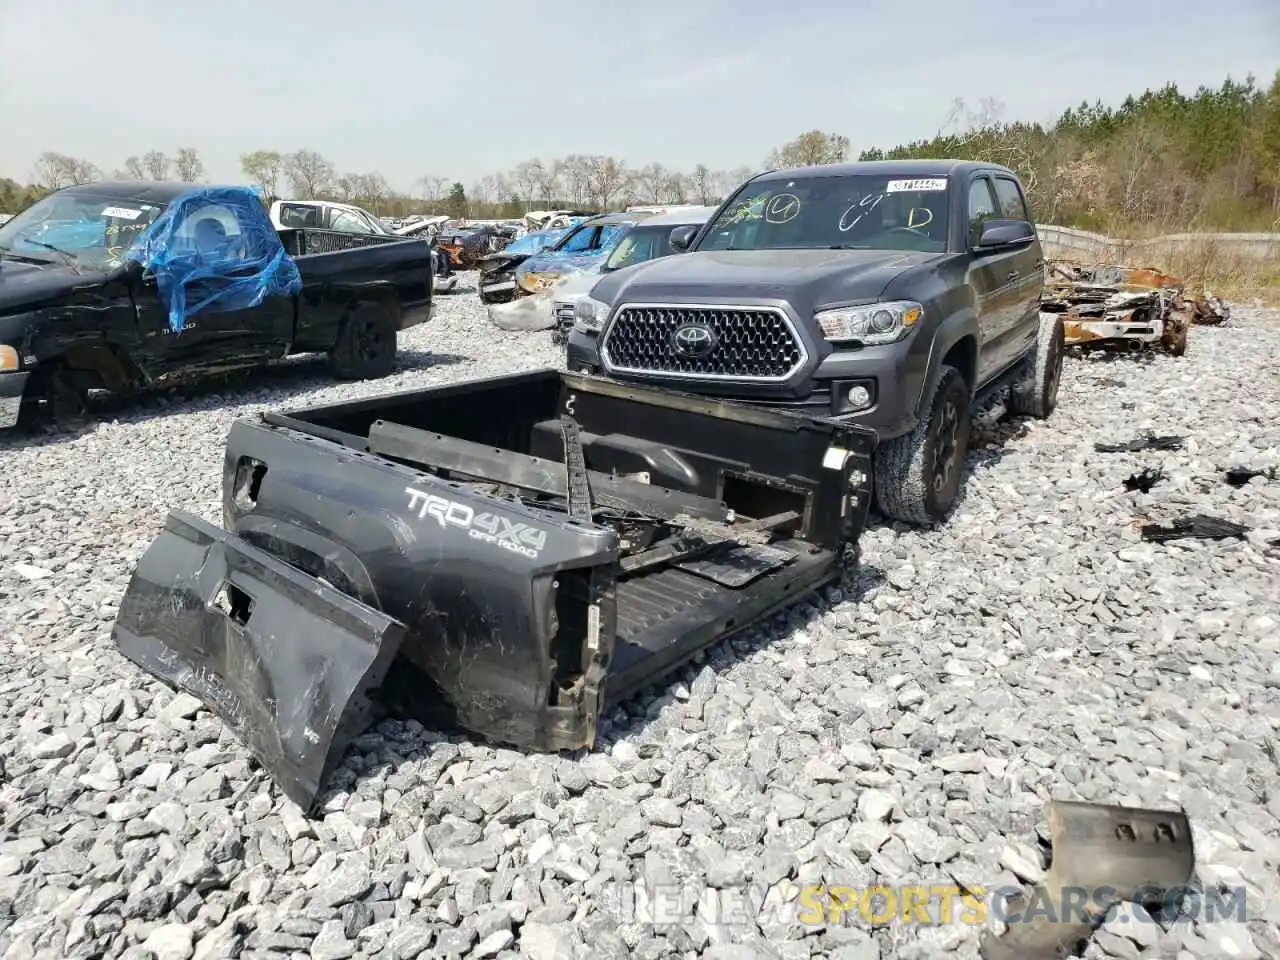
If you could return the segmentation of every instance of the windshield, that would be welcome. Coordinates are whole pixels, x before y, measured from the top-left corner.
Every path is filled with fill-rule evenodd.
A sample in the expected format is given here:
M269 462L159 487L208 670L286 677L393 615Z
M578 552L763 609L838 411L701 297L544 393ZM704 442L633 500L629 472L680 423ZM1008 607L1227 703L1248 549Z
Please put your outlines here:
M602 268L602 272L611 272L631 265L677 253L669 244L670 235L675 226L638 226L631 229L625 234L608 258Z
M948 219L946 178L912 179L879 175L797 177L792 180L768 180L749 183L717 218L696 249L701 250L876 249L930 252L946 252Z
M0 227L0 255L51 262L73 262L79 266L102 270L112 269L123 263L124 256L145 229L163 211L163 205L141 203L126 199L55 193L41 200Z

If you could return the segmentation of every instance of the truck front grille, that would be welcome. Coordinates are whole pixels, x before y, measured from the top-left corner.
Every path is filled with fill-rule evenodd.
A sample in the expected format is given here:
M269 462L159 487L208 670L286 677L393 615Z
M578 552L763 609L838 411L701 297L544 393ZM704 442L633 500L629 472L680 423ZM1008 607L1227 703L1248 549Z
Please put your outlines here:
M787 381L807 360L807 352L788 316L777 307L631 304L621 307L602 337L601 356L608 369L617 372L708 379L775 382Z

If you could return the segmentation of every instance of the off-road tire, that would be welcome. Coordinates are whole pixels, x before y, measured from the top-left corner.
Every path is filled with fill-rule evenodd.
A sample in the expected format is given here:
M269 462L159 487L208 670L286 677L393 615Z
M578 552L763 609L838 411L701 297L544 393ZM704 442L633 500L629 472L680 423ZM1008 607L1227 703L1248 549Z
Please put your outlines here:
M963 480L971 423L970 392L962 374L954 367L944 365L927 408L928 412L911 433L882 442L874 454L874 488L877 509L886 517L916 526L928 527L944 521L954 506Z
M397 341L398 325L394 312L384 303L377 301L366 301L355 305L344 320L340 328L337 341L329 353L330 368L337 378L349 380L375 379L386 376L393 371L398 345Z
M1029 369L1010 389L1008 403L1009 412L1015 415L1046 419L1056 410L1065 353L1065 334L1063 322L1058 315L1044 314L1040 318L1034 360Z
M66 366L57 361L37 369L27 386L20 409L20 420L29 423L42 422L57 429L69 429L83 424L89 415L86 392L74 383Z

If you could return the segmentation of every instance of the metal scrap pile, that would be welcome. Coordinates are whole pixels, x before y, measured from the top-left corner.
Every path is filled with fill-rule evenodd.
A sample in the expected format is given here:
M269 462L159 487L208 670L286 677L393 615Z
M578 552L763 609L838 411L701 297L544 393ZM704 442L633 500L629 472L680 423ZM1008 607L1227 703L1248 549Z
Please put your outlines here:
M1046 284L1040 307L1042 312L1062 314L1067 345L1118 346L1141 349L1159 346L1176 357L1185 353L1189 326L1194 324L1217 325L1229 318L1229 308L1214 296L1187 297L1182 279L1152 269L1105 264L1082 264L1068 260L1050 260L1047 266Z

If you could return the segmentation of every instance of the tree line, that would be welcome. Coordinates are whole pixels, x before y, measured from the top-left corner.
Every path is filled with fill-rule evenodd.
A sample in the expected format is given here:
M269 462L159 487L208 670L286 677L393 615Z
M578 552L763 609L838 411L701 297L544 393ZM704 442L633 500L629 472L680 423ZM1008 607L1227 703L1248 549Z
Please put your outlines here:
M957 99L935 135L891 148L863 148L858 159L946 157L995 161L1015 169L1027 185L1037 221L1125 235L1143 229L1280 229L1280 71L1269 85L1261 88L1253 76L1185 94L1172 84L1127 98L1117 107L1097 102L1067 109L1052 125L1003 120L1000 101L987 97L974 108ZM308 147L289 152L261 149L240 156L242 175L272 198L331 199L354 203L385 217L437 212L459 217L511 217L535 208L619 209L633 203L716 203L759 169L839 162L851 158L851 142L843 135L813 129L772 151L761 166L716 171L701 163L686 172L655 163L634 167L615 157L580 154L526 160L509 171L485 175L468 183L446 174L425 173L407 191L395 189L380 172L341 173L333 161ZM56 153L41 155L31 185L0 180L0 211L13 213L52 190L105 176L93 163ZM205 170L195 148L181 148L171 157L157 150L131 157L110 177L202 181Z

